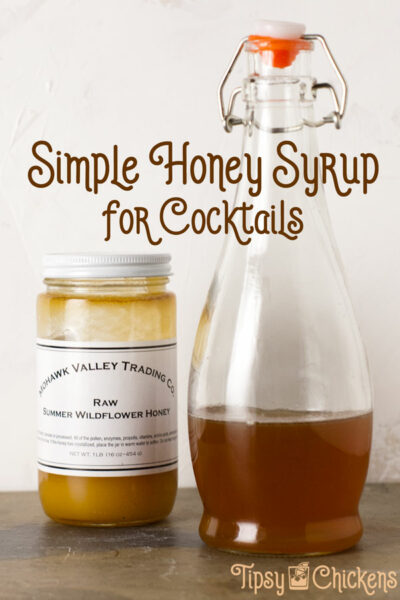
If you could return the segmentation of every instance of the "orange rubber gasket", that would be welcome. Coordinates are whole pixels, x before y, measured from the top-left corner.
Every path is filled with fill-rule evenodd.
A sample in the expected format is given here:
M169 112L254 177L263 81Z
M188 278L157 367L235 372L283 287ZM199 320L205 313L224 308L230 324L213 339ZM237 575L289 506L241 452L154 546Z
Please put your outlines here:
M248 38L248 51L256 53L271 52L272 56L271 66L279 68L284 68L291 65L295 59L300 50L310 50L312 46L311 42L308 41L301 38L293 39L285 39L273 38L265 36L251 35Z

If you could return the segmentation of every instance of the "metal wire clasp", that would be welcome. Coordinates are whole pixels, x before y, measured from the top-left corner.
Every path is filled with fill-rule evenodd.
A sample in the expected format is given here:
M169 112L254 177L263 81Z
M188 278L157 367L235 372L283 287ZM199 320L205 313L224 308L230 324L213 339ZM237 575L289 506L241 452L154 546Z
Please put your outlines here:
M218 88L219 111L224 125L225 131L230 132L232 131L233 126L243 124L244 120L241 118L233 115L233 109L236 98L242 91L242 87L238 87L233 90L230 97L227 111L225 111L224 97L223 93L225 85L234 67L245 44L248 40L247 36L241 40L231 61L226 71L225 72Z
M321 45L327 56L331 65L332 66L341 86L341 96L340 103L335 89L330 83L326 82L320 83L314 82L312 86L312 91L315 98L319 89L328 89L331 93L334 105L334 110L319 121L311 122L304 120L305 124L312 127L318 127L328 123L333 123L338 130L341 125L341 121L344 115L347 99L348 89L347 84L332 54L324 37L318 34L305 34L302 38L309 41L318 41Z
M315 80L311 87L313 95L316 98L318 90L323 89L328 89L331 93L334 106L334 110L320 120L315 122L304 120L304 124L311 127L319 127L328 123L334 123L336 128L340 128L346 105L348 89L346 82L332 54L324 37L318 34L307 34L301 37L308 41L318 41L321 45L327 56L333 68L341 86L341 98L339 102L335 88L330 83L326 82L318 83ZM237 96L243 91L241 86L234 88L230 96L227 110L225 110L224 93L224 88L229 77L248 39L247 36L241 40L229 65L223 76L218 89L218 101L220 114L226 131L231 133L233 126L246 123L243 119L232 114Z

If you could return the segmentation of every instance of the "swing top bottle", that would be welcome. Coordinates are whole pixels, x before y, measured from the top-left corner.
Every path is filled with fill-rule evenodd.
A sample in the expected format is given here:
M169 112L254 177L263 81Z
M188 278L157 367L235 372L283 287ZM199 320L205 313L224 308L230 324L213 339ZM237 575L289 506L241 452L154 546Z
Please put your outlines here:
M294 241L283 235L256 235L246 247L228 235L201 317L194 346L189 391L189 428L193 466L204 510L200 525L200 537L211 546L237 551L292 554L313 554L339 551L354 545L363 534L358 505L367 472L371 442L372 412L371 390L365 355L344 280L341 264L333 237L322 186L314 197L307 197L300 186L277 187L271 174L281 166L275 150L280 142L288 141L312 160L317 154L316 129L329 122L339 127L345 109L347 86L322 36L304 35L304 28L296 24L260 22L252 35L242 40L219 88L220 109L226 131L237 125L244 125L243 153L262 159L264 190L254 199L241 181L237 188L235 204L248 203L270 215L284 202L288 212L300 206L303 229ZM331 84L318 83L311 77L310 58L316 40L327 53L342 88L340 100ZM224 91L229 76L242 50L248 58L248 75L241 88L235 89L225 109ZM335 109L320 121L314 118L314 105L319 89L330 88ZM246 107L244 118L234 116L235 99L242 94Z

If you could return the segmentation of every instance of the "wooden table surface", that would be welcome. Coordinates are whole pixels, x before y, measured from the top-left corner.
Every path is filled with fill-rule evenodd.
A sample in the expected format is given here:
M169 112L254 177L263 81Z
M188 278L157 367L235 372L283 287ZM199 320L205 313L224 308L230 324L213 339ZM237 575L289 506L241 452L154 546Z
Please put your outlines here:
M348 598L400 599L400 484L367 485L362 501L361 510L366 533L357 547L341 554L303 559L285 557L230 554L207 548L198 537L197 527L202 507L195 489L181 489L173 512L168 520L145 527L112 529L80 528L60 525L48 520L42 512L36 493L0 493L0 598L10 600L56 599L61 600L113 600L122 599L149 600L178 600L274 598L314 599L325 600ZM322 564L338 571L360 569L369 573L378 571L393 572L392 576L397 583L395 589L377 589L373 595L368 595L364 589L346 590L342 593L332 588L321 590L315 587L311 578L310 589L306 591L288 589L288 566L296 565L303 560L308 560L311 574ZM242 575L234 576L230 571L235 562L253 568L252 572L276 571L285 588L260 589L256 595L254 587L242 589ZM254 575L249 581L258 581L259 575ZM331 582L330 575L321 582Z

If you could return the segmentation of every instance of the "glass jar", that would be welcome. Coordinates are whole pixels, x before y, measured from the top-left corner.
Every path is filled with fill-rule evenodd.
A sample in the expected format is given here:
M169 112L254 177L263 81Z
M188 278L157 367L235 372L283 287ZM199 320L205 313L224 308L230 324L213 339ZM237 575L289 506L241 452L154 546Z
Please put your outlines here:
M37 304L39 412L38 441L39 492L44 512L58 522L80 525L135 525L163 519L170 513L176 496L177 482L176 333L176 296L167 290L170 268L170 255L90 255L47 255L44 260L44 282L47 290L39 295Z
M257 26L254 34L240 44L248 58L249 72L241 90L247 107L244 120L231 115L235 90L226 116L222 110L228 132L237 124L244 124L243 155L262 166L262 189L259 195L252 193L243 177L237 187L235 206L249 205L264 218L258 221L259 230L248 245L240 245L232 234L228 236L201 316L193 352L189 391L189 430L193 468L204 509L199 529L202 539L211 546L228 550L280 554L321 554L339 551L354 545L363 534L358 505L366 477L371 444L372 400L367 362L347 290L330 223L322 185L315 196L307 195L300 180L297 185L278 186L271 174L278 172L282 177L293 174L276 153L279 143L291 147L291 160L303 153L313 165L318 159L315 127L332 121L338 124L345 108L316 123L314 116L314 102L318 87L309 69L314 39L325 42L321 36L305 36L302 25L264 22ZM297 209L304 227L298 235L290 235L283 225ZM238 56L238 52L227 71L228 76Z

